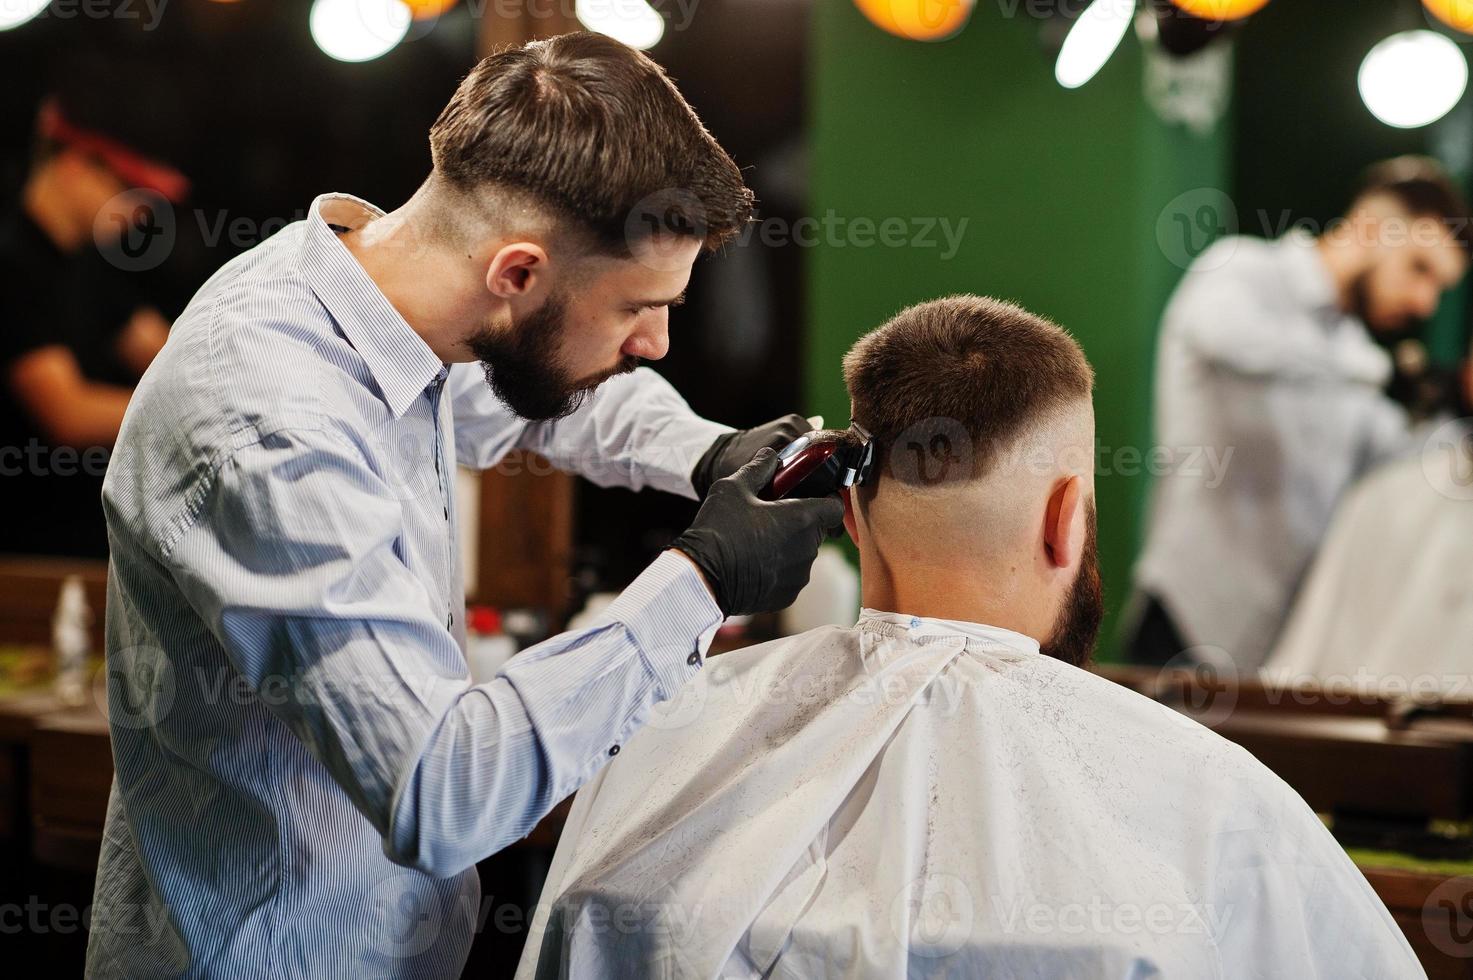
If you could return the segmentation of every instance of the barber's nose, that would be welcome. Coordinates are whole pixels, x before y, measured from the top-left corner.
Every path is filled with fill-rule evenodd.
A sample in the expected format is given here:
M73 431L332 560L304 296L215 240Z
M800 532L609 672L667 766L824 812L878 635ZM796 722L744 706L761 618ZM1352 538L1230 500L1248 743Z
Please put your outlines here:
M665 309L651 312L646 323L641 324L640 328L631 336L624 346L622 353L651 361L662 359L668 352L669 345L668 330L668 314Z

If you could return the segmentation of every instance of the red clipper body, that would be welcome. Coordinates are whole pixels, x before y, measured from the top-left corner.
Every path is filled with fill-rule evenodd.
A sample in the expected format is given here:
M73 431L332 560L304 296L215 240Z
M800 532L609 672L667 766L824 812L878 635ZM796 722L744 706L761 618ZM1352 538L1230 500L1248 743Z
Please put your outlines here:
M817 498L827 496L847 487L866 483L873 468L874 447L871 435L855 422L846 430L825 429L808 432L797 438L779 453L779 469L761 495L766 500L789 498Z

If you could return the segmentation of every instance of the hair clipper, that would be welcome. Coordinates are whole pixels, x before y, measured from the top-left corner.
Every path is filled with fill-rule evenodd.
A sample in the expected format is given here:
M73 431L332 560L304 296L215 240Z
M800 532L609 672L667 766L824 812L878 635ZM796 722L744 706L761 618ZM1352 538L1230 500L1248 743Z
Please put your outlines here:
M767 501L787 498L822 498L849 486L866 484L871 475L874 459L874 445L870 433L852 421L848 429L820 429L805 433L778 452L779 468L760 496Z

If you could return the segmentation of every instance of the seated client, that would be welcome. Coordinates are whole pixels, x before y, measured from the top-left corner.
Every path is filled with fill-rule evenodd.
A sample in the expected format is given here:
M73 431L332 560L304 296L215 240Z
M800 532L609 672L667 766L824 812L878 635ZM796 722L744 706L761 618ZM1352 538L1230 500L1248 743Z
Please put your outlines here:
M1424 975L1395 921L1323 825L1295 793L1242 749L1178 714L1086 670L1102 607L1095 551L1093 374L1078 344L1057 326L1008 303L961 295L910 307L857 343L843 362L854 418L876 438L876 473L849 497L845 526L859 547L864 607L854 628L826 627L719 657L578 794L542 896L520 972L521 977L938 977L1403 977Z

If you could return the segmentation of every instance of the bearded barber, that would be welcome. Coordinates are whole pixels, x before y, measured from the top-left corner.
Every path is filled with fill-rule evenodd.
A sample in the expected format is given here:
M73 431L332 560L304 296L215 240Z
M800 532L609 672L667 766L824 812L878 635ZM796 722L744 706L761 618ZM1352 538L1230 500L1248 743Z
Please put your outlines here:
M843 518L839 500L762 502L757 493L776 468L771 450L808 426L796 416L741 433L699 418L657 375L634 365L665 355L668 307L679 301L697 255L737 234L752 202L736 168L653 61L605 37L579 33L490 56L465 79L431 131L433 173L407 204L388 214L344 195L318 197L306 218L221 269L195 296L130 405L104 491L112 552L107 627L110 720L116 765L87 957L89 976L456 977L478 921L477 861L516 840L610 759L650 713L697 674L723 616L780 608L796 597L824 535ZM463 588L448 475L454 461L488 468L515 446L532 449L599 482L706 497L695 522L589 628L557 636L516 656L492 682L470 685L463 653Z

